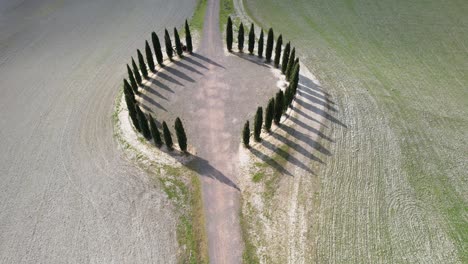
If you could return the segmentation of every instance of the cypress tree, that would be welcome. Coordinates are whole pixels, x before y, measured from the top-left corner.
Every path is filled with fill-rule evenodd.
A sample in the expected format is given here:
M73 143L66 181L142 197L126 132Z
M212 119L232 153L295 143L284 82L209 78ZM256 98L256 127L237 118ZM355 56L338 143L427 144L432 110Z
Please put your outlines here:
M159 147L157 148L161 147L162 143L161 136L159 131L152 116L151 117L151 113L149 116L149 121L152 138L153 138L155 146Z
M165 121L163 123L163 134L166 146L167 146L168 150L172 150L173 148L173 143L171 134L169 129Z
M253 54L255 43L255 34L254 25L252 22L249 34L248 47L249 53L252 54Z
M243 139L243 143L245 147L249 148L250 134L249 121L247 121L244 126L242 134Z
M192 43L192 39L190 29L187 20L185 22L185 36L186 40L187 50L191 55L193 51Z
M229 15L226 28L226 38L227 48L230 53L232 50L233 34L232 21Z
M135 105L136 110L137 114L138 123L141 130L141 132L146 139L149 140L151 139L151 133L149 128L147 119L145 115L142 111L138 105Z
M267 106L265 116L265 128L267 132L270 132L272 123L274 116L274 109L275 103L274 98L271 98Z
M271 58L273 49L274 34L272 28L270 28L268 32L267 42L266 47L266 51L265 55L266 59L267 62L271 62Z
M294 63L296 58L295 57L295 48L293 48L289 58L288 63L287 69L285 73L286 78L289 82L289 77L291 73L292 69L293 71Z
M261 31L258 43L258 57L261 58L263 57L264 43L264 36L263 29L261 29Z
M244 43L244 29L242 21L239 27L238 36L238 48L241 53L243 51Z
M154 50L158 64L162 66L163 64L163 56L159 39L156 33L154 32L152 32L152 41Z
M254 126L254 140L258 142L262 141L261 140L260 136L261 134L261 129L263 122L263 111L262 107L258 107L257 110L255 117Z
M293 76L294 78L295 73L294 71L297 65L299 65L299 58L296 58L293 64L290 72L288 76L287 77L288 81L291 82L292 82Z
M283 53L283 59L281 65L282 66L281 69L283 74L285 74L286 70L287 70L288 62L290 54L290 43L289 41L286 45L286 46Z
M291 104L293 96L293 94L292 89L290 84L286 89L285 91L284 98L283 113L286 112L286 111Z
M187 139L184 128L180 119L180 118L177 117L175 121L175 129L179 147L184 152L188 151L187 150Z
M180 38L178 32L176 28L174 28L174 34L176 49L177 55L180 57L184 56L183 55L182 44L181 46Z
M126 79L124 79L124 93L127 97L127 94L131 97L134 102L136 101L134 93L130 85Z
M141 71L144 78L147 79L148 79L148 73L144 59L142 54L140 50L138 48L137 50L138 58L139 62L140 70Z
M155 66L153 58L153 55L150 47L148 43L148 41L146 41L145 44L145 48L146 56L148 64L149 69L154 73L156 72Z
M169 33L168 32L166 28L165 30L165 44L166 52L168 57L172 62L173 53L172 44Z
M128 64L127 65L127 69L128 75L130 82L132 88L134 93L139 95L138 86L137 84L134 76L133 73Z
M292 89L292 96L293 98L295 94L296 96L298 84L299 80L300 64L297 58L297 62L294 68L294 69L290 85Z
M278 68L280 60L282 49L282 35L280 35L277 40L276 45L275 55L274 64L276 68Z
M136 103L132 90L128 88L128 82L126 86L125 82L127 81L124 81L124 90L125 98L127 106L128 112L129 110L129 115L131 119L133 124L137 130L138 131L140 131L140 127L138 122L137 115L135 107L135 101Z
M274 113L275 111L274 118L274 123L279 126L282 114L283 114L284 98L283 91L280 90L276 95L275 102L275 106Z
M142 84L142 80L141 76L139 72L139 70L132 56L132 61L133 73L137 83L138 83L139 86L143 85Z

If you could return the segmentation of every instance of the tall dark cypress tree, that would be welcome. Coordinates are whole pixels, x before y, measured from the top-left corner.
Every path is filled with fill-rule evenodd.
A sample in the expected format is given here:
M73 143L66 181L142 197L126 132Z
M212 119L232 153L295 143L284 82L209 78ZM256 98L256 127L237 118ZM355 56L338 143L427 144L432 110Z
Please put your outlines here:
M255 34L254 25L252 22L249 34L248 45L248 49L250 54L253 54L255 43Z
M241 53L243 51L244 43L244 29L242 21L239 27L238 36L238 48Z
M266 51L265 55L266 59L267 62L271 62L272 53L273 49L274 35L273 30L271 27L268 32L266 48Z
M168 32L166 28L165 30L165 44L166 52L168 57L172 62L173 53L172 44L169 33Z
M163 56L159 39L156 33L154 32L152 32L152 39L153 47L157 61L159 65L163 66Z
M267 132L270 132L272 123L274 116L274 109L275 103L274 98L271 98L267 106L265 116L265 128Z
M286 89L284 94L284 98L283 103L284 101L283 109L283 113L287 111L288 108L291 104L293 98L293 94L292 89L290 84Z
M182 123L180 119L180 118L177 117L175 121L175 125L174 125L179 146L182 151L185 152L187 151L187 139L185 131Z
M149 123L150 127L151 135L154 141L155 146L159 147L157 148L161 147L162 143L161 136L159 131L151 114L149 114Z
M282 48L282 35L280 35L277 40L276 44L275 55L274 64L277 69L279 66L281 56Z
M290 85L292 89L292 96L294 97L296 95L297 91L298 84L299 82L300 64L297 58L297 62L294 68L294 69L292 77L290 84ZM292 99L291 100L292 102Z
M130 82L132 88L134 93L137 94L139 94L137 82L136 81L132 71L130 68L130 67L127 63L127 69L128 75Z
M128 112L129 110L129 115L131 119L133 124L137 130L138 131L140 131L140 127L138 122L137 115L136 111L135 106L136 101L133 93L131 88L129 87L128 86L128 82L126 85L126 79L124 82L124 90L125 98L127 106Z
M233 33L232 21L229 15L226 27L226 38L227 48L230 53L232 51Z
M260 136L261 134L261 129L263 122L263 111L262 107L258 107L257 110L255 117L254 124L254 140L258 142L262 141Z
M279 126L280 124L281 117L283 113L283 108L284 104L283 99L284 101L284 96L283 91L280 90L276 95L275 102L275 108L274 123Z
M185 34L187 50L191 55L193 51L192 40L190 29L188 23L186 19L185 24Z
M180 57L184 56L183 55L182 44L181 46L180 38L178 32L176 28L174 28L174 34L176 49L177 55Z
M264 43L264 36L263 29L261 29L261 31L258 43L258 57L261 58L263 57Z
M281 69L283 74L286 72L288 64L288 62L290 54L290 43L289 41L286 45L286 46L283 53L283 57L281 65Z
M293 64L290 72L288 76L287 75L287 80L290 82L292 82L293 76L294 78L295 73L294 71L297 65L299 65L299 58L296 58Z
M163 123L163 134L165 143L169 151L173 149L173 143L171 134L169 129L165 121Z
M135 78L138 85L141 86L142 84L142 79L138 68L135 62L133 56L132 59L132 63L133 73Z
M145 51L148 64L149 69L154 73L156 72L154 61L153 59L153 55L150 47L148 43L148 41L146 41L145 44Z
M138 48L137 50L138 58L139 62L140 70L141 71L144 78L147 79L148 79L148 73L146 65L142 54L140 50Z
M137 104L135 106L136 109L138 122L141 129L141 132L144 137L148 140L152 139L151 138L151 133L149 128L147 119L145 115Z
M295 59L295 48L293 48L289 58L288 63L287 69L285 73L286 78L289 82L290 81L289 78L294 67Z
M127 94L134 100L132 101L136 101L134 92L133 91L130 85L126 79L124 79L124 94L127 95Z
M243 142L243 143L245 147L249 148L250 136L250 132L249 121L247 121L244 126L242 134Z

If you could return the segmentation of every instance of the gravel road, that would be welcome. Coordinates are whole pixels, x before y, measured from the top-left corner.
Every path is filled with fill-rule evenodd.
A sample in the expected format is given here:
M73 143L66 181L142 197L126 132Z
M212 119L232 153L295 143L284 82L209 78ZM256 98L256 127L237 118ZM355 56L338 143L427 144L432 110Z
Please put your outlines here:
M175 235L175 219L169 202L158 188L153 186L147 175L126 159L113 139L112 116L114 99L125 73L125 65L138 48L144 48L144 40L149 39L151 31L162 32L165 27L179 26L193 11L196 0L155 0L127 1L101 0L97 1L47 0L27 1L8 0L0 2L0 124L0 175L2 183L0 187L0 263L176 263L177 242Z

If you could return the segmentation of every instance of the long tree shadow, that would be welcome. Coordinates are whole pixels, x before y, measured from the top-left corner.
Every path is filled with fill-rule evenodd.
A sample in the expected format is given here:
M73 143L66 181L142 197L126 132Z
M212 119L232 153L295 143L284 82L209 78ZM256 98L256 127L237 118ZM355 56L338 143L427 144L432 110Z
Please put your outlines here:
M140 93L139 97L143 98L144 102L146 102L150 103L160 109L166 112L167 112L167 109L163 107L160 103L156 102L156 101L145 94Z
M280 141L288 146L305 157L318 162L322 164L324 164L324 162L319 158L315 156L314 156L312 152L306 149L298 143L295 142L279 134L280 133L273 132L271 135L276 139ZM308 145L313 148L317 150L320 148L315 145L316 142L308 137L310 139L308 140L301 139L299 136L293 134L292 136ZM331 155L329 151L327 150L322 154Z
M156 79L157 78L151 77L149 77L149 81L154 85L163 89L169 92L174 93L174 92L170 87Z
M307 86L302 83L299 83L298 86L298 91L300 91L306 93L311 96L315 96L317 98L326 101L323 103L336 104L331 100L326 96L327 95L321 94L312 88L311 88Z
M286 151L280 148L279 148L266 140L262 140L261 145L269 149L280 156L288 162L310 173L314 174L310 168L305 164ZM312 153L308 153L308 156L313 156Z
M268 67L266 64L265 66L266 61L265 63L256 61L256 58L258 58L253 56L255 55L251 55L246 53L232 52L232 54L233 54L239 58L255 64L262 67L268 68Z
M323 101L320 99L314 96L312 96L306 92L302 90L299 89L298 92L299 95L304 98L308 100L313 103L320 105L324 105L327 109L328 110L330 110L334 112L338 112L337 111L333 106L331 106L327 100Z
M202 60L208 63L221 68L225 69L225 67L218 63L206 57L196 53L193 53L192 56Z
M327 119L333 122L346 128L348 127L337 119L326 112L311 104L306 102L300 98L298 98L296 97L295 101L300 105L309 110L317 114L322 116Z
M225 184L239 191L240 191L239 187L237 185L221 172L210 164L208 161L200 157L196 156L195 156L194 160L187 164L185 166L191 170L196 172L202 176L204 177L208 177L219 181L220 182Z
M249 149L251 153L273 168L277 171L285 175L292 176L293 176L291 173L276 161L260 151L252 147L249 148Z
M312 132L325 139L330 142L334 142L335 141L324 134L320 131L312 127L301 121L295 117L291 116L289 116L289 120L300 126L308 131ZM280 127L283 128L283 127L284 126Z
M196 81L184 73L174 68L170 67L165 67L166 71L177 77L190 82L194 82Z
M184 85L172 77L163 72L158 72L156 76L158 76L165 80L173 83L180 86L184 86ZM166 66L166 68L170 68L168 67Z
M311 147L325 155L330 156L332 155L330 151L314 140L308 135L298 131L297 130L293 128L283 124L284 125L281 125L280 129L284 130L289 135ZM285 137L277 133L273 133L273 137L274 137L286 144L293 146L293 145L297 145L296 147L299 149L298 152L307 154L308 152L306 150L302 150L303 148L296 143ZM322 163L322 162L323 161L319 160L318 161Z
M150 93L161 98L162 99L166 100L167 101L168 99L160 93L158 92L154 89L149 86L145 85L142 85L142 87L145 91Z
M304 112L296 107L292 107L292 108L294 111L294 112L299 114L305 118L319 124L324 127L327 128L328 128L328 126L314 118Z
M186 61L194 65L204 69L208 70L208 67L207 67L201 63L195 60L190 57L185 57L185 61Z
M205 75L196 69L186 64L181 61L174 61L174 64L189 71L193 72L199 75Z
M301 84L310 90L314 90L313 91L322 93L326 96L330 96L330 94L315 84L312 80L305 76L301 74L300 75L300 79L306 80L308 84L309 83L312 85L306 85L303 83Z

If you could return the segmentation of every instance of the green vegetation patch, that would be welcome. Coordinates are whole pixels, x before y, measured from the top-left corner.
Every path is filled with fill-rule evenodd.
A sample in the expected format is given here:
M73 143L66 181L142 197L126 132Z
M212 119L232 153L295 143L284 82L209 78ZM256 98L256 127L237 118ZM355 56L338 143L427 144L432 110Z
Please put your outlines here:
M192 29L197 31L201 34L203 28L206 10L207 0L198 0L197 6L191 19L189 22L190 26Z

